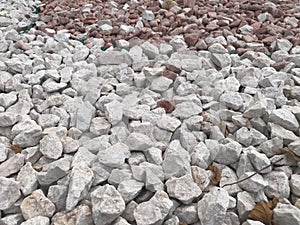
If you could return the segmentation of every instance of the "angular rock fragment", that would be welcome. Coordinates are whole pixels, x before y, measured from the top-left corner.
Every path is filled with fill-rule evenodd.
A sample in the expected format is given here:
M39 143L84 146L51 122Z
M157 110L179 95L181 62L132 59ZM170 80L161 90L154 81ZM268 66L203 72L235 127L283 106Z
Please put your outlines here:
M300 175L298 174L292 174L289 182L290 184L291 191L294 195L299 196L300 196Z
M50 219L48 217L42 216L35 216L37 217L31 218L29 219L24 222L21 223L21 225L49 225L50 223Z
M278 109L272 110L272 111L269 117L269 121L273 123L277 124L288 130L295 131L299 128L299 124L294 114L289 111L289 110L281 108L282 109Z
M105 115L108 120L112 125L116 125L117 124L122 120L123 114L123 104L116 100L113 100L113 101L104 105L105 111Z
M222 189L214 187L208 193L204 195L202 199L198 202L197 207L198 205L198 216L200 220L201 224L211 224L220 225L222 224L226 214L227 209L229 205L229 196L227 192L223 189Z
M87 131L90 127L91 122L93 118L95 115L95 107L88 102L84 102L78 106L76 114L76 128L77 128L82 131Z
M122 143L117 143L104 150L100 150L97 155L99 162L104 165L112 168L117 167L121 167L125 164L125 160L130 157L130 152L128 146Z
M4 162L0 164L0 177L7 177L15 173L19 172L19 170L23 167L25 159L25 157L23 154L17 153L19 154L16 154Z
M181 124L180 120L179 120L176 118L171 117L166 115L163 115L156 123L159 128L164 129L168 131L174 132Z
M39 190L36 190L30 195L23 200L20 207L24 218L27 220L34 217L39 216L52 217L52 216L55 212L55 206L48 198L47 199L42 191L43 190L37 189Z
M249 193L244 191L245 192L242 192L238 193L237 198L237 207L239 215L239 217L241 220L242 221L246 220L249 214L254 207L255 206L255 202L254 201Z
M167 179L173 176L178 177L182 176L190 172L190 156L186 150L182 148L179 141L177 140L173 140L169 145L169 146L165 152L162 165L165 176Z
M275 222L279 224L285 224L294 225L298 225L300 222L300 209L290 204L288 204L278 203L276 207L274 208L273 213L274 211L273 217Z
M271 199L276 197L277 198L281 199L282 198L289 198L290 194L290 188L288 176L283 172L281 171L273 171L263 176L265 181L267 182L267 185L264 190L265 194Z
M67 212L68 211L57 212L51 219L52 224L59 225L71 224L84 225L94 225L94 223L92 217L92 213L90 207L86 205L82 204L71 210L73 211Z
M8 209L21 197L21 193L20 191L18 182L11 178L0 177L0 187L1 185L0 194L1 201L0 204L0 209L3 210Z
M146 151L148 148L153 146L153 143L149 137L141 133L135 133L136 132L129 134L129 135L126 140L125 143L129 148L130 151Z
M158 224L162 223L167 216L173 206L173 203L169 198L166 192L162 191L160 191L155 193L155 194L149 201L143 202L138 205L134 211L134 217L136 221L137 225L151 225Z
M38 173L37 174L37 178L40 185L49 185L55 182L61 178L67 175L70 169L71 165L72 157L65 157L45 165L43 165L43 170Z
M55 204L56 210L57 211L61 211L65 210L67 194L68 192L68 187L63 185L51 185L49 188L47 196L51 202Z
M83 167L73 167L73 168L70 175L70 180L67 198L66 201L66 210L72 210L78 203L80 201L87 195L90 188L93 182L94 176L93 172L90 168L86 166L81 166Z
M111 224L111 222L115 220L118 216L120 216L125 209L125 203L122 197L118 191L116 190L114 186L106 184L105 186L101 186L99 187L91 193L92 211L93 219L96 224L102 225L106 225Z
M185 204L189 204L202 193L201 189L199 188L190 175L186 175L178 178L170 178L166 183L168 193L170 197L173 197L179 200Z
M268 183L263 178L260 174L256 174L256 175L244 181L239 183L239 186L243 189L249 192L254 192L254 193L259 191L266 187ZM239 177L239 179L243 179L252 175L254 173L252 172L245 172L244 174Z
M13 126L12 131L12 135L14 136L13 143L14 145L18 145L23 148L37 145L42 137L42 128L33 120L26 120L18 123Z
M121 195L126 203L134 199L141 191L144 185L144 183L136 181L137 180L125 180L127 181L122 181L118 186L117 190Z
M61 142L59 137L56 134L52 133L43 137L40 141L40 152L45 156L48 158L53 159L58 159L62 154L63 150L63 146Z
M37 172L32 168L32 164L29 162L27 162L21 169L19 173L18 172L17 180L20 184L20 188L24 196L26 196L32 193L38 187Z

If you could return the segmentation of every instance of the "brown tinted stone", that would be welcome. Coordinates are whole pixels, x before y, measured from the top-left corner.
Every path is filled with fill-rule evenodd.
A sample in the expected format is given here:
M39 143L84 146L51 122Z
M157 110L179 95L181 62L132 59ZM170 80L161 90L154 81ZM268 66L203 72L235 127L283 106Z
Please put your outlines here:
M166 113L170 113L174 111L175 107L170 101L166 100L160 100L159 102L158 100L156 107L159 108L164 108L166 112Z

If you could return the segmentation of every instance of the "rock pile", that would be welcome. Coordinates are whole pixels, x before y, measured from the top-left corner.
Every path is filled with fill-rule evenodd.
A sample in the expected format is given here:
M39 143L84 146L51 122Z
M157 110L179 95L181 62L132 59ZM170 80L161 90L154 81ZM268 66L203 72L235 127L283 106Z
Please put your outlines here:
M119 39L120 47L103 50L106 44L105 40L100 38L90 38L88 47L78 40L73 40L67 31L53 31L53 36L37 34L35 28L30 28L26 33L18 32L39 1L1 1L1 3L0 32L1 42L0 65L0 224L43 225L79 224L86 225L127 224L148 225L155 224L250 225L263 223L249 219L248 215L258 202L278 198L279 202L272 212L274 221L279 225L298 225L300 221L300 184L299 179L300 141L299 137L300 107L300 46L283 47L290 40L282 38L275 41L276 49L271 57L259 52L249 51L241 55L231 54L221 43L212 43L207 50L196 51L189 49L184 36L174 35L168 43L153 43L148 41L138 44ZM210 181L217 175L209 169L212 164L220 173L220 180L215 183ZM280 62L285 62L279 66L273 66Z
M71 37L80 40L85 40L91 37L103 38L106 42L105 46L118 45L118 40L122 39L129 40L137 37L144 40L167 41L171 40L173 35L183 35L186 43L191 48L199 50L205 50L213 43L221 43L230 51L235 51L241 53L251 50L268 53L285 46L287 51L293 46L300 44L300 6L298 0L281 1L255 0L231 1L225 0L193 1L184 0L177 3L173 0L153 1L146 0L134 1L126 1L122 0L110 1L94 0L74 1L42 0L45 5L41 7L41 22L37 23L37 29L49 35L53 35L57 31L66 29L71 33ZM275 45L275 39L286 39L282 42L279 42Z

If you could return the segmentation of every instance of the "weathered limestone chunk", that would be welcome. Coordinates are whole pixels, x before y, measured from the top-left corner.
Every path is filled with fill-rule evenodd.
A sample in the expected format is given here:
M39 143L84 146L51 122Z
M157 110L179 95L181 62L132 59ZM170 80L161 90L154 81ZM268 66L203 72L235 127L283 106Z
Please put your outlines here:
M166 151L165 152L163 161L162 165L165 176L167 179L173 176L178 177L182 176L190 172L191 168L190 167L190 156L188 152L181 146L179 141L177 140L173 140L169 145Z
M106 166L112 167L120 167L123 165L124 165L126 159L130 157L131 154L130 153L128 146L122 143L117 143L104 150L99 151L97 155L98 159L100 163Z
M179 200L185 204L189 204L202 193L201 189L198 186L193 180L191 176L190 175L186 175L179 178L171 178L166 182L167 190L170 196L175 198Z
M78 203L81 200L87 195L90 188L93 182L94 176L93 172L90 168L86 166L81 166L83 167L73 167L73 168L70 175L70 180L67 198L66 203L66 210L72 210Z
M49 225L50 223L50 219L48 217L42 216L37 216L32 218L31 218L27 220L26 221L21 223L21 225Z
M173 206L173 202L169 199L168 195L164 191L160 191L155 193L155 194L149 201L145 202L139 204L134 211L134 217L136 221L137 225L148 225L161 224L164 220L170 211Z
M130 134L129 135L126 140L125 143L129 148L130 151L145 151L149 148L152 147L153 143L149 137L141 133L138 133L134 132Z
M41 126L37 125L37 123L33 120L26 120L18 123L13 126L12 131L12 135L14 136L13 143L14 145L18 145L23 148L37 145L42 137L42 130Z
M78 206L71 211L68 212L66 211L57 212L51 219L51 224L56 225L74 225L72 224L81 225L94 225L94 223L92 217L92 213L90 207L86 205L82 204Z
M4 162L0 164L0 177L7 177L13 174L18 172L23 166L24 165L25 157L23 154L18 153L18 154L13 155L13 156Z
M95 115L96 110L95 107L88 102L84 102L78 106L76 114L76 128L77 128L82 131L87 131L90 127L91 122L93 118Z
M51 163L44 165L42 171L37 174L37 177L40 185L49 185L55 182L61 178L67 175L70 169L71 165L72 157L65 157Z
M21 197L21 193L20 191L18 182L11 178L0 177L0 200L1 198L0 205L0 210L3 210L8 209Z
M111 224L111 222L115 220L118 216L120 216L125 209L125 203L122 197L118 191L117 191L113 185L106 184L105 186L101 186L99 187L91 193L92 209L93 217L95 224L102 225L106 225Z
M20 188L24 196L26 196L32 193L38 187L37 172L32 168L32 164L29 162L27 162L21 169L19 173L18 172L17 180L20 184Z
M299 196L300 196L300 175L298 174L292 174L290 179L290 183L291 191L294 195Z
M48 158L53 159L58 159L62 154L63 150L63 146L61 142L59 137L55 134L54 133L50 133L42 138L40 141L40 152L45 156Z
M137 180L125 180L127 181L123 181L119 184L117 189L119 193L120 193L123 198L125 202L128 202L134 199L141 191L144 185L144 183L136 181Z
M43 190L37 189L39 190L36 190L30 195L23 200L20 207L24 218L27 220L34 217L39 216L51 217L55 212L55 206L48 198L47 199L42 191Z
M290 204L288 204L278 203L276 207L274 208L273 213L273 218L276 223L280 225L288 224L291 225L296 225L300 224L300 209Z
M264 190L265 194L270 198L272 198L276 197L281 199L282 198L289 198L290 194L290 189L288 176L283 172L281 171L273 171L263 176L265 181L268 183Z
M202 199L198 202L198 216L200 220L201 224L203 224L222 225L226 214L227 209L229 205L229 196L227 192L223 189L222 189L214 187L210 190L210 192L204 195Z

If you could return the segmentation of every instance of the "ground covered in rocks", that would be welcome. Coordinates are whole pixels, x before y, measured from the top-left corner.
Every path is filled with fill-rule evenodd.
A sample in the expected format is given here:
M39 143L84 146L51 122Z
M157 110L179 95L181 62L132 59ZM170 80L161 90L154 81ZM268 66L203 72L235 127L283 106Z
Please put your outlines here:
M204 1L179 3L169 9L171 2L131 1L61 1L41 1L0 0L0 210L0 225L109 225L121 225L132 224L143 225L166 224L223 225L300 224L300 125L300 68L299 21L300 6L294 1L256 1Z

